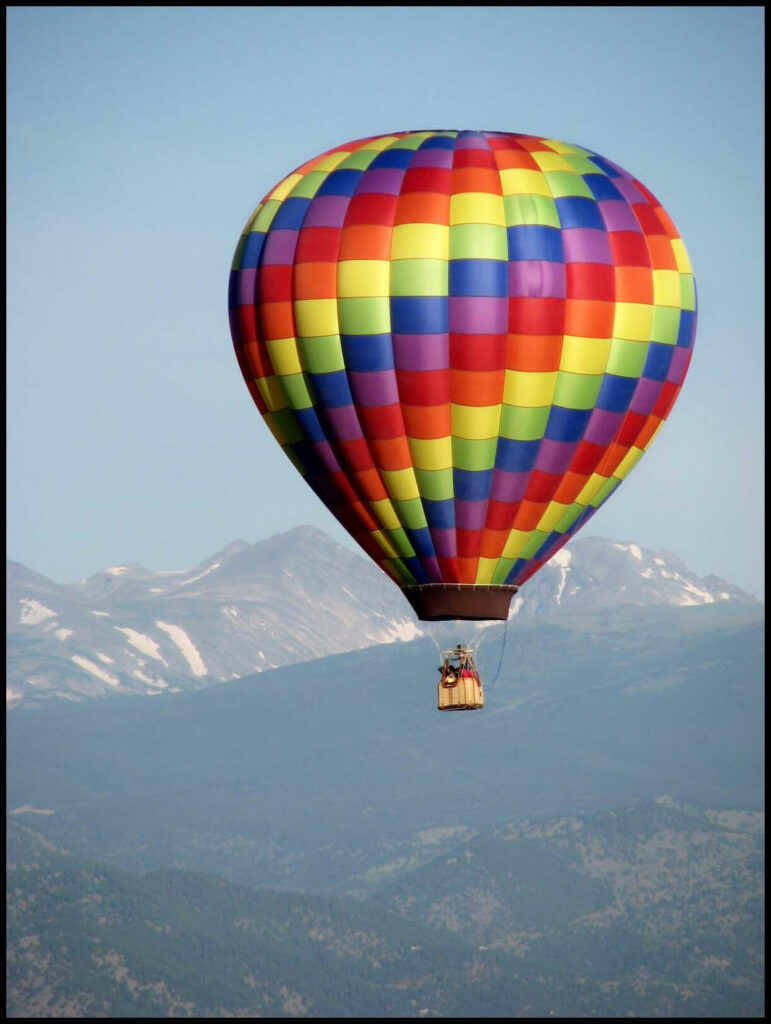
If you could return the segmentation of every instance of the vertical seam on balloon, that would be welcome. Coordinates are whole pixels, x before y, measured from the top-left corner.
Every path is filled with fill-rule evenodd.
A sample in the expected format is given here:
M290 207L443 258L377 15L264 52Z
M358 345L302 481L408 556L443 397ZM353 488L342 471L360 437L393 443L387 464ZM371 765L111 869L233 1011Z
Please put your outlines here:
M312 402L310 409L312 410L320 430L329 445L338 465L346 465L348 461L339 446L339 439L331 428L331 423L326 413L326 408L321 404L316 394L316 401L313 401L315 393L312 382L306 379L306 387L310 385L309 392ZM295 309L295 295L296 261L293 257L290 299L294 342L296 354L304 376L308 372L306 368L297 325ZM313 465L308 468L308 476L312 475L312 470L317 471L313 474L314 480L317 475L320 481L329 481L329 471L315 452L312 443L295 415L295 419L299 431L307 441L309 448L309 453L313 459ZM358 152L360 148L365 148L366 144L348 143L330 152L329 151L313 161L305 173L309 173L324 159L336 152L350 147L348 154ZM331 481L334 490L340 499L337 506L340 510L340 514L336 513L334 509L327 506L329 511L341 522L340 517L346 509L350 509L350 502L344 495L335 481ZM346 474L346 480L362 502L363 506L368 507L367 499L360 491L354 474ZM313 206L313 200L319 195L317 190L307 208L297 232L294 249L295 256L301 230ZM275 373L275 367L273 367L275 375L286 398L288 407L295 413L289 394L284 387L281 376ZM362 533L371 533L364 522L360 523ZM327 172L323 180L327 179L340 164ZM358 520L358 513L351 512L352 519ZM260 255L260 262L264 258L265 245ZM256 309L261 309L260 304L256 302ZM306 478L306 482L310 485L311 481ZM338 315L338 328L339 326L339 313ZM382 553L387 557L386 552ZM344 162L344 158L339 163Z
M549 550L547 560L568 541L575 531L568 528L565 532L565 539L555 542L553 546L554 552ZM595 403L592 409L581 436L577 444L577 449L584 441L591 419L591 415L597 407L595 397ZM603 369L601 374L602 378L600 385L600 389L607 375L607 368L610 357L611 346L608 347L608 351L604 361ZM615 309L616 305L615 298L615 263L612 261L610 265L614 268L614 297L613 304L615 317ZM567 313L567 303L569 300L567 292L567 260L566 262L566 288L565 313ZM609 248L610 242L608 234L607 226L604 226L603 232ZM555 499L553 497L559 487L559 482L556 487L552 492L549 503ZM574 464L575 452L567 471L570 471L570 467ZM584 174L583 171L580 175L582 182L584 179ZM612 329L611 331L611 344L612 346ZM592 200L597 204L597 199ZM563 346L564 344L564 332L563 334ZM564 477L564 471L561 477ZM563 243L563 251L564 249L564 241ZM559 208L558 210L558 217L559 215Z
M308 445L308 453L311 463L306 469L305 482L315 491L316 480L324 481L329 479L329 471L317 454L310 439L296 414L298 410L293 406L290 394L286 389L283 382L283 375L278 374L266 343L266 353L275 377L286 399L287 407L292 413L298 431ZM294 288L296 264L296 252L301 231L312 205L314 195L306 210L297 232L293 250L290 295L291 316L295 354L301 369L312 404L309 408L313 411L317 424L328 441L328 432L324 428L319 416L319 408L314 402L315 389L306 377L307 372L299 340L294 304ZM259 280L259 268L255 281L254 305L260 320L262 316L262 305L258 296ZM327 152L312 161L303 173L301 181L324 159L331 154ZM267 246L267 239L275 219L275 215L266 232L266 238L258 262L261 268ZM282 447L289 458L288 447L292 452L292 456L303 464L288 442ZM336 482L331 481L334 492L346 503ZM342 523L339 515L325 501L324 503L330 513ZM335 168L327 172L318 187L326 180ZM338 453L330 443L333 453L339 465ZM282 203L292 196L293 189L283 198ZM338 147L337 151L345 147Z
M544 184L548 190L549 196L553 202L559 223L560 239L562 250L562 262L565 269L565 278L567 278L562 221L553 191L545 172L539 167L539 172ZM522 555L518 555L504 580L507 585L512 585L519 582L520 570L514 573L515 565ZM560 363L562 356L562 352L564 348L565 328L567 305L567 287L562 302L562 342L560 348ZM547 423L544 427L544 433L539 442L532 468L529 471L526 485L523 494L525 494L532 478L536 461L543 445L548 419L547 415ZM554 406L554 399L559 371L559 367L556 372L554 384L549 405L549 416ZM517 529L517 522L521 515L521 505L514 517L511 524L509 536ZM535 527L529 533L527 544L532 536ZM542 143L545 140L539 139Z
M358 415L356 408L353 389L348 366L344 365L349 391L352 397L353 409L367 450L374 468L389 502L390 509L401 528L405 529L401 519L394 504L394 499L383 476L383 472L374 456L370 441ZM412 556L400 554L389 537L389 542L397 553L397 558L390 560L397 562L404 571L401 574L403 581L402 585L413 585L418 583L409 567L403 564L404 559ZM379 521L382 529L387 537L394 528L386 526L380 511L374 507L371 501L365 499L368 506L374 518ZM380 153L386 152L397 146L398 142L413 133L399 133L397 138L390 144L380 151ZM341 230L340 242L342 242L342 232L345 228L345 218ZM389 328L390 326L390 297L389 299ZM389 293L390 291L390 268L389 270ZM358 185L353 194L357 195ZM340 297L338 292L337 298L338 304ZM338 306L338 323L339 321L339 304ZM339 259L338 261L338 275L339 273ZM393 230L393 225L391 225L391 233ZM342 333L341 335L341 348L342 346Z
M382 563L386 562L398 570L398 575L404 586L415 582L413 573L404 562L405 556L400 553L388 536L390 531L383 521L382 516L362 489L355 470L343 452L343 463L349 469L349 482L375 521L379 522L382 531L395 554L390 556L375 539L382 551L381 568L386 571ZM343 354L342 333L340 329L339 254L351 200L357 194L359 186L371 164L378 155L389 150L409 133L391 133L396 136L393 142L377 153L363 171L361 177L349 199L340 229L337 245L338 258L335 262L335 277L336 281L335 296L337 323L341 352ZM396 514L388 489L373 455L371 447L357 410L348 366L343 357L343 367L350 396L352 413L357 423L368 454L391 504L395 516ZM330 421L327 421L330 428L335 433ZM366 141L372 141L378 137L372 137Z
M451 442L453 457L453 485L454 525L456 540L456 557L458 561L458 573L461 577L458 530L458 524L457 503L459 499L455 491L455 474L456 452L460 446L456 444L456 436L452 422L452 401L451 403ZM489 150L492 150L482 132L472 131L458 132L456 140L456 145L453 151L453 172L455 168L456 158L460 151L457 146L457 141L463 136L474 136L482 139ZM475 585L479 567L479 560L481 556L481 546L484 533L484 526L481 532L479 548L480 554L476 554L476 564L474 574L474 580L470 581L471 585ZM498 438L500 434L500 423L502 407L503 389L502 389L498 415ZM489 506L490 494L489 489L486 500L485 519ZM451 177L451 186L450 200L457 194L453 190L453 182ZM449 294L452 289L448 289L448 321L450 306L449 299L454 296ZM452 331L452 323L448 322L448 334L451 339ZM449 224L450 240L451 241L453 224ZM494 466L490 476L490 486L491 488L494 471ZM452 261L451 257L448 262L448 274ZM502 189L501 191L501 206L503 209ZM451 373L453 368L451 361L450 366ZM504 371L504 386L505 384L505 369ZM457 440L461 440L459 434Z
M485 512L485 518L480 545L480 553L488 527L491 495L500 446L505 392L509 325L509 311L510 293L509 274L510 254L508 232L508 228L506 224L505 205L500 163L496 149L491 146L485 136L485 141L493 156L500 184L501 204L503 211L504 230L506 234L506 249L507 253L506 268L506 325L501 392L499 406L496 444ZM490 576L491 584L494 579L500 564L501 554L496 558L495 565Z
M423 496L418 485L417 476L414 464L414 456L410 445L403 413L401 418L404 435L410 455L411 467L421 509L431 543L431 554L426 556L416 555L425 573L424 557L436 559L440 576L444 576L438 562L437 547L432 528L429 525ZM394 369L394 377L400 408L402 404L396 362L393 334L393 326L391 321L391 329L389 333ZM427 140L441 133L435 132L426 132L424 138L415 149L412 157L405 170L405 175L412 165L413 161ZM389 306L393 297L393 260L392 257L389 261ZM407 530L398 512L397 517L402 524L402 528ZM393 224L392 229L391 254L393 251ZM432 577L432 573L426 573L430 583ZM401 194L397 198L397 205Z
M625 420L635 396L637 388L643 377L642 372L638 379L636 387L629 396L629 400L626 407L623 411L622 419L609 445L598 461L593 471L599 476L603 476L608 480L612 479L613 470L610 470L610 475L606 476L610 462L610 451L612 446L616 444L624 425ZM653 259L647 244L647 234L643 225L634 209L632 202L627 202L628 207L638 224L648 252L650 278L651 288L654 299L651 305L655 310L654 276ZM647 427L652 414L648 414L643 423L630 442L628 448L629 452L635 446L635 442ZM629 174L617 165L613 164L614 168L624 175L625 179L631 183L632 179ZM612 490L598 505L594 506L594 511L598 510L610 494ZM646 343L649 346L645 353L650 352L651 336ZM651 329L649 334L652 334L653 326L653 322L651 319ZM663 387L663 380L659 391L659 395ZM641 455L645 453L643 449L637 449L641 451ZM605 375L607 375L607 365L606 363ZM614 276L614 286L615 284L615 274ZM592 154L596 156L599 154Z

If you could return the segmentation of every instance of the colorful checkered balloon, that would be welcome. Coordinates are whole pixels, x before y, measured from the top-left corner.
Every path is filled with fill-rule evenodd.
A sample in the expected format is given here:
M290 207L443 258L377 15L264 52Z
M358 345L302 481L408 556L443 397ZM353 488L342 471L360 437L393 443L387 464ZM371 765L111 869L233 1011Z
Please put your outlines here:
M230 280L230 322L237 358L250 393L277 441L307 482L359 544L403 590L421 618L505 618L512 594L586 523L646 451L673 406L689 366L696 325L695 285L685 245L660 203L641 183L612 162L580 146L514 133L471 131L413 131L362 139L330 150L285 177L256 208L237 245Z

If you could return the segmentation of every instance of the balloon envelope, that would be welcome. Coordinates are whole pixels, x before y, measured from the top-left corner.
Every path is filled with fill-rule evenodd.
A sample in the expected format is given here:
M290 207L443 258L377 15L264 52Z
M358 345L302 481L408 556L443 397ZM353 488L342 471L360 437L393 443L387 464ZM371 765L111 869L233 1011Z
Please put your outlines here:
M239 239L229 280L230 326L237 357L250 394L276 439L310 486L367 553L401 586L421 618L506 618L511 595L592 516L644 454L672 407L688 369L696 326L696 296L691 266L682 239L658 200L637 180L614 163L583 147L528 135L479 131L408 131L358 140L325 152L287 175L259 204Z

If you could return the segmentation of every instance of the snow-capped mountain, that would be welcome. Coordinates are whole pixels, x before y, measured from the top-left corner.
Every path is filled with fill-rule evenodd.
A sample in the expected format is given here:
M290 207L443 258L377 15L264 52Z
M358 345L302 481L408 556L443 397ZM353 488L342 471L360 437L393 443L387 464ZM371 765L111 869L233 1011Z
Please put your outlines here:
M526 583L512 601L510 616L541 616L561 610L586 611L625 604L644 606L687 606L727 602L754 602L755 598L712 574L702 579L689 570L677 556L667 551L650 551L634 543L621 543L597 537L575 539L563 548Z
M209 686L272 668L395 641L409 641L425 631L396 586L367 559L338 544L317 528L301 527L256 544L237 541L190 570L157 573L135 565L113 566L76 584L60 585L18 563L7 563L7 706L34 706L55 697L78 701L115 693L148 695ZM512 600L511 617L546 616L627 604L650 606L756 601L753 597L715 577L700 579L672 554L596 538L576 539L554 557Z

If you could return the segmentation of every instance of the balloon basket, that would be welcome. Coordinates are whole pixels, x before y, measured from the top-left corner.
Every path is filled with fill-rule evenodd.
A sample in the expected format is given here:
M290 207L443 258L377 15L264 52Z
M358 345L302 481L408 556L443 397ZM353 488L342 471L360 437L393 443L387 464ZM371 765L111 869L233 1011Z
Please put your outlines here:
M442 711L478 709L484 707L483 687L473 657L473 649L459 645L450 651L442 651L443 662L439 669L441 676L438 686L438 710Z

